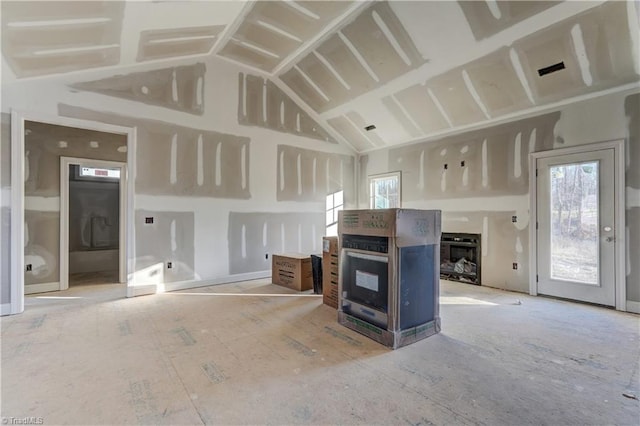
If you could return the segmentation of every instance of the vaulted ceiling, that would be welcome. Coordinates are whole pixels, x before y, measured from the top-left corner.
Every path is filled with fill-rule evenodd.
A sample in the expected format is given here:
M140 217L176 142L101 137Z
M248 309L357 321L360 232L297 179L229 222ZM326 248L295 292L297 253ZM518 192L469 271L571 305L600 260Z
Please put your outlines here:
M530 113L569 99L638 84L640 6L635 2L611 1L578 2L538 1L385 1L377 2L333 1L225 1L152 0L146 1L80 1L58 2L2 1L2 53L11 75L3 80L32 78L104 67L121 67L130 72L153 61L159 70L177 59L216 57L242 65L244 79L254 76L267 80L324 128L321 137L341 140L360 152L425 139Z

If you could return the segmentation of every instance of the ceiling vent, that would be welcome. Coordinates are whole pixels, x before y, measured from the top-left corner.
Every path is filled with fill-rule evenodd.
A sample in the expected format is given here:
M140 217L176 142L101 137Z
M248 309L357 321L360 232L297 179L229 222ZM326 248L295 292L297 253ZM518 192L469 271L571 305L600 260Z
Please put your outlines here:
M376 126L374 125L369 125L365 127L366 132L367 131L370 131L376 129Z
M565 69L565 65L564 62L560 62L537 70L540 77L541 77L545 75Z

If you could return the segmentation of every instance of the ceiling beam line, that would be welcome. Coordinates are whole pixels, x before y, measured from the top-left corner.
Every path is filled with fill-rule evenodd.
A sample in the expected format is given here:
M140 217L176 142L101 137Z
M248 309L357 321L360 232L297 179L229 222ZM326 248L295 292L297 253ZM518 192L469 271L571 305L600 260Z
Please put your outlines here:
M208 54L211 55L217 55L227 44L252 10L256 0L247 0L239 14L236 17L233 22L226 26L224 30L219 34L217 40L212 47Z
M338 30L349 22L359 14L366 8L370 6L371 1L355 1L347 10L337 17L332 20L325 28L294 51L276 66L271 72L274 76L279 75L290 68L302 58L312 51L324 41L331 36Z

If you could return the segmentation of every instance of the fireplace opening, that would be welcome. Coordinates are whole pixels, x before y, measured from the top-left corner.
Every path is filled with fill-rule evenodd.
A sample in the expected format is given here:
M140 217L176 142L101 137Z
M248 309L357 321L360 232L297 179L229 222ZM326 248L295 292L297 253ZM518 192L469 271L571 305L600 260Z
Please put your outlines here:
M440 267L440 272L441 278L472 284L477 285L481 285L481 238L480 234L459 233L443 233L441 238Z

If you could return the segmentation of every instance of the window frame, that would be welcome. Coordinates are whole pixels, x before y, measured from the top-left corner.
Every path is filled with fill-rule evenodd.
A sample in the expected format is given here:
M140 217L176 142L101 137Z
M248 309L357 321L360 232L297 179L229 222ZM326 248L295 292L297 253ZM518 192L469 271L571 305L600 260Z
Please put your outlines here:
M398 194L398 205L390 208L400 208L402 204L402 175L401 171L395 171L386 173L371 175L368 176L368 184L369 206L370 209L376 209L375 204L375 194L373 188L374 182L377 180L381 180L385 179L394 178L397 180Z

